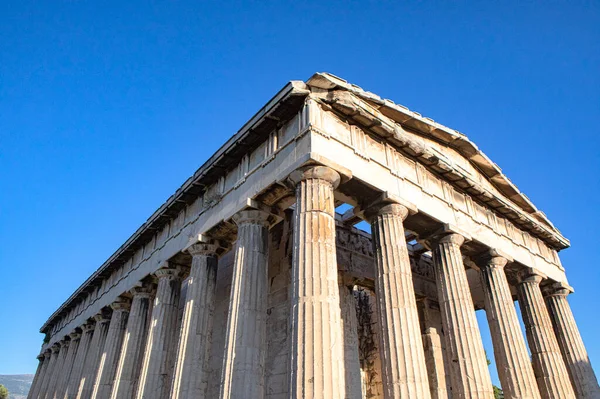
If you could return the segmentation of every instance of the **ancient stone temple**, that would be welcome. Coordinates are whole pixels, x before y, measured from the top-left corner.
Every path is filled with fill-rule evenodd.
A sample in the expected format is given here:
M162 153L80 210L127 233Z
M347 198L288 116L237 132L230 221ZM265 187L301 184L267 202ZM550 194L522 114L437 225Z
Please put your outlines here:
M570 244L539 209L464 135L332 75L317 73L306 82L291 81L180 187L147 221L54 312L40 330L45 335L30 398L58 399L335 398L494 398L493 389L475 311L487 313L499 378L506 398L600 398L599 387L566 297L572 292L557 253ZM526 332L521 329L514 301L518 300Z

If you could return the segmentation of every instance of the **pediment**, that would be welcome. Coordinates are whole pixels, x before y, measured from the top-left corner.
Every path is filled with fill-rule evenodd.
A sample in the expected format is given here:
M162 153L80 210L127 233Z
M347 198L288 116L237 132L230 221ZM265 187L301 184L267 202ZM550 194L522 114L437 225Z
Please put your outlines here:
M437 173L467 193L487 204L524 229L543 239L556 249L560 250L569 246L569 242L541 211L503 174L501 169L462 133L438 123L391 101L378 96L331 74L317 73L306 82L313 95L331 108L365 129L388 142Z

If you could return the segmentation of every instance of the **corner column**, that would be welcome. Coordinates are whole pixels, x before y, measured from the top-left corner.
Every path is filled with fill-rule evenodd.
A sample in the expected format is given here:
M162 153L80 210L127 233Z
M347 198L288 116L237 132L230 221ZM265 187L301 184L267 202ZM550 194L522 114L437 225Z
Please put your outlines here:
M205 397L209 376L208 363L211 348L214 310L218 263L216 255L218 246L214 244L198 243L190 246L186 251L192 255L192 265L188 282L179 340L177 359L175 367L173 387L171 394L171 399L189 399Z
M562 283L556 283L544 288L545 299L549 314L560 349L576 395L578 399L585 399L600 398L600 388L585 347L566 297L572 292L572 288Z
M69 380L64 397L67 399L73 399L78 398L81 379L83 375L83 371L85 367L87 354L88 353L95 327L95 323L90 321L82 325L82 335L78 346Z
M49 383L50 385L52 375L55 369L55 366L57 362L59 349L58 345L54 344L50 349L50 356L48 360L48 365L46 369L43 381L37 396L41 399L45 398L48 391Z
M430 392L414 288L403 223L409 212L405 206L395 203L379 203L366 210L365 214L371 224L375 259L375 292L381 329L379 350L382 364L382 376L385 398L402 398L407 397L430 398Z
M438 298L446 342L446 349L449 360L450 375L453 398L494 399L494 394L481 337L475 314L474 307L460 249L465 240L463 236L451 231L447 231L434 236L431 240L432 253L435 269Z
M296 186L296 204L293 227L294 241L291 289L292 343L291 351L290 398L317 398L338 399L345 398L345 385L343 347L343 330L341 317L336 252L334 211L334 189L339 185L340 175L332 169L322 166L312 166L299 169L291 174L290 178Z
M154 274L158 279L157 291L152 310L152 317L142 365L137 393L137 399L163 399L169 396L172 372L175 358L174 347L174 342L177 338L177 321L179 300L181 289L181 283L182 273L180 267L168 267L157 270Z
M563 360L560 351L540 288L540 283L544 277L532 269L528 269L519 273L519 282L517 286L517 293L531 353L534 371L542 399L552 399L556 398L567 399L574 399L575 395Z
M35 390L31 396L32 399L38 399L41 395L43 387L47 380L49 372L51 373L50 365L52 352L50 348L44 352L44 358L43 373L40 380L35 389Z
M110 305L112 309L112 315L100 361L92 395L92 399L107 399L110 395L117 369L119 356L125 333L131 305L130 299L122 299L119 301L115 302Z
M41 353L37 356L38 361L38 365L35 376L32 383L30 390L28 394L27 399L35 398L35 394L37 387L40 383L43 378L44 371L45 367L45 358L46 360L45 354Z
M227 325L227 336L223 361L220 398L263 398L265 394L264 367L266 348L266 336L268 261L268 213L260 210L244 210L233 216L238 229Z
M533 399L539 399L540 395L519 323L513 300L505 273L504 268L508 261L506 257L499 256L496 251L492 250L488 253L484 254L480 260L481 268L480 276L484 294L485 308L492 339L496 364L503 391L506 398Z
M132 399L135 394L146 342L150 315L151 303L154 296L154 285L148 284L131 289L132 299L131 309L128 320L125 335L121 349L116 373L111 394L111 399Z

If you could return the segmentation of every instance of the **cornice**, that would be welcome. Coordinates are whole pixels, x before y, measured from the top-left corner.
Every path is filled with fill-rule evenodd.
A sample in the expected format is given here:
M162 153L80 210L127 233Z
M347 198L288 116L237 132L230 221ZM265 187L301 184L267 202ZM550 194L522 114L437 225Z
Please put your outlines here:
M453 178L449 182L486 204L522 229L541 239L554 249L559 250L569 247L570 243L547 218L501 171L499 167L494 163L463 134L438 123L391 101L378 96L331 74L317 72L307 82L314 98L326 104L337 112L354 121L436 172ZM452 148L471 163L503 196L498 196L475 181L460 168L456 168L419 142L411 138L407 132L418 134Z
M175 193L148 218L124 244L120 247L56 310L40 328L40 332L46 333L55 319L66 313L70 306L76 302L79 297L86 294L91 288L101 284L102 279L108 275L113 269L122 265L142 246L151 240L158 231L184 208L195 200L204 192L206 187L215 182L232 166L236 165L252 148L266 139L271 131L295 115L304 103L305 99L310 93L305 83L301 81L292 81L287 84L264 106L257 113L190 177L177 189Z

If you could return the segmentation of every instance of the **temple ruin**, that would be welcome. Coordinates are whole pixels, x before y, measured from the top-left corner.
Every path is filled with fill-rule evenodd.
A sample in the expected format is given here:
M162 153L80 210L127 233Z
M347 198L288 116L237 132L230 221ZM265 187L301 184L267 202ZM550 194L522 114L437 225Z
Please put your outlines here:
M493 399L494 393L475 312L485 311L493 340L493 353L505 398L600 398L600 389L566 298L572 291L557 252L570 246L567 239L471 140L461 133L332 75L319 72L306 81L290 81L174 193L157 211L49 317L40 330L45 336L29 399L51 399L346 398ZM526 333L522 333L514 301L519 302Z

